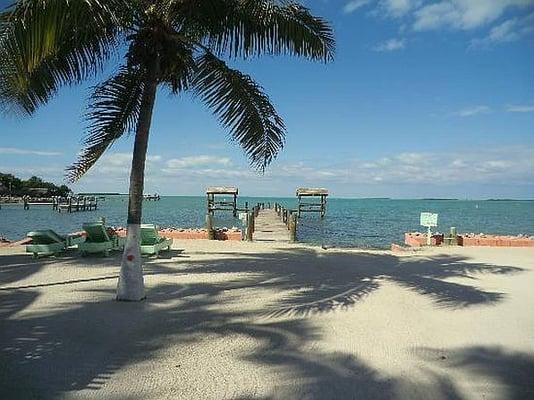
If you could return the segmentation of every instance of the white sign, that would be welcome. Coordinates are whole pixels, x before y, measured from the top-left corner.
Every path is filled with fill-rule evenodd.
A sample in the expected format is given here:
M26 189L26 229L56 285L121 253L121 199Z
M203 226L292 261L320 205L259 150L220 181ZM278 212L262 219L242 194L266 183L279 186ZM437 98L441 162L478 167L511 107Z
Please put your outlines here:
M437 226L438 214L431 213L427 212L422 212L420 215L420 225L428 228Z
M247 217L247 213L239 213L239 219L244 222L246 221Z

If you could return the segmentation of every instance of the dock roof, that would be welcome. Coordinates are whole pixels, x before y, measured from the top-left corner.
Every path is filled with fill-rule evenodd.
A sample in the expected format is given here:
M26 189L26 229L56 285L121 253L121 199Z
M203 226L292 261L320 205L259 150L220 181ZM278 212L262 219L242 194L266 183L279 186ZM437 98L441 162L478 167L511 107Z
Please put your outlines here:
M208 187L206 190L206 194L233 194L237 195L238 193L238 188L236 187L230 187L219 186L215 187Z
M296 191L296 195L299 196L328 196L328 190L324 188L297 188Z

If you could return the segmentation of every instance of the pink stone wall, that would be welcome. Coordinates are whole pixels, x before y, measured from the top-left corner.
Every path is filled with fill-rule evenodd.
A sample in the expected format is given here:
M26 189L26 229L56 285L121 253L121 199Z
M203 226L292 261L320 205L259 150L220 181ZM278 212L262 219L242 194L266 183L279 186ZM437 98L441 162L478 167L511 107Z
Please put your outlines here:
M522 235L516 236L497 235L475 234L461 234L457 236L459 246L472 246L495 247L534 247L534 237L530 237ZM405 244L411 247L418 247L426 245L426 234L415 232L405 233ZM432 235L432 245L441 245L444 239L443 235Z
M413 233L405 233L405 244L411 247L418 247L425 246L427 242L427 235L419 232ZM431 244L434 246L443 244L443 235L434 234L431 238Z
M169 238L180 240L208 239L208 234L206 229L186 229L164 228L159 231L160 235ZM216 230L215 235L216 240L223 240L241 241L241 231L238 229L227 229L225 228ZM126 236L126 228L115 228L115 230L119 236Z

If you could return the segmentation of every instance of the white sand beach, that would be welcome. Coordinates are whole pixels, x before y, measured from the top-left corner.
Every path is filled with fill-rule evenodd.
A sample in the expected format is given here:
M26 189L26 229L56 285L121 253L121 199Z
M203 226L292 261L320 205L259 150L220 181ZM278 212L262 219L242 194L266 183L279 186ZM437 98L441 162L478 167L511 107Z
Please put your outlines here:
M74 253L57 258L33 259L20 248L0 248L0 399L430 399L534 399L534 248L440 248L404 255L381 252L329 249L287 244L195 241L175 241L174 248L185 250L145 261L146 300L139 303L114 302L120 254L107 258L81 258Z

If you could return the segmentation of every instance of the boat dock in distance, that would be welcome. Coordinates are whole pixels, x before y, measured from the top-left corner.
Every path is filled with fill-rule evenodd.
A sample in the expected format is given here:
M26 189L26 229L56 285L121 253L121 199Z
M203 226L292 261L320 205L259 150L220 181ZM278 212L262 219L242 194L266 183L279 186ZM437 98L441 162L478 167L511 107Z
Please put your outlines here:
M147 201L159 201L161 199L159 194L157 193L156 193L152 195L151 194L147 194L143 195L143 199Z
M53 210L60 212L66 212L68 213L86 211L93 211L98 209L98 199L93 196L79 196L77 197L68 197L67 199L63 199L56 197L49 199L49 201L32 201L28 198L23 198L23 204L24 210L28 210L32 207L37 206L51 206Z

